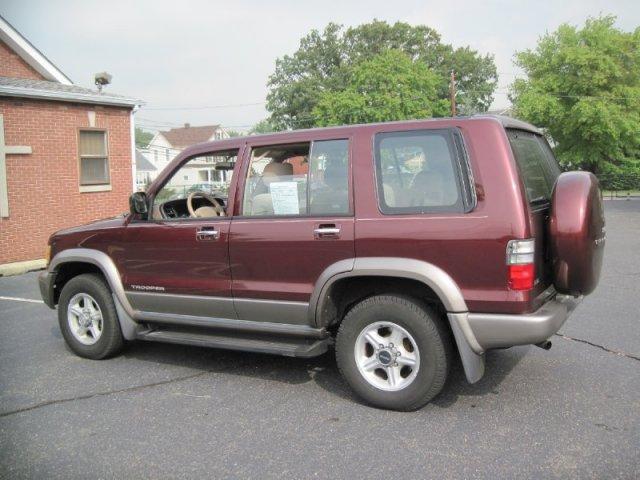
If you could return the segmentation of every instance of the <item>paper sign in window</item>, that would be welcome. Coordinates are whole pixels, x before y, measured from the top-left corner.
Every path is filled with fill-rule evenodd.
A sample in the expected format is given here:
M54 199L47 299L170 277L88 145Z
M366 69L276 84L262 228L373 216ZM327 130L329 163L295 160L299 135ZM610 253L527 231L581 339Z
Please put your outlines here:
M298 187L296 182L274 182L269 185L272 202L275 215L299 215Z

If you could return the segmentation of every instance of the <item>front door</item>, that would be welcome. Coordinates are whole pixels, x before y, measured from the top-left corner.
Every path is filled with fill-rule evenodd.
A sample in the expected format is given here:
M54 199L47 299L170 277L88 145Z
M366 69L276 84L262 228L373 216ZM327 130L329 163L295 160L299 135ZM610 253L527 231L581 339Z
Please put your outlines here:
M121 255L122 263L123 281L128 298L134 309L149 312L207 317L236 318L231 295L231 281L228 251L230 220L226 215L226 193L229 187L229 182L213 182L211 172L219 168L233 168L238 150L221 152L214 152L190 158L181 165L154 196L148 220L132 221L127 228L126 251ZM218 174L218 178L231 178L231 170L224 176Z
M348 139L321 139L285 145L254 144L247 150L242 180L237 182L242 191L242 197L230 226L230 257L232 269L232 286L235 308L240 319L281 323L309 324L308 306L312 292L320 274L330 265L341 260L354 258L354 225L350 175L350 152Z

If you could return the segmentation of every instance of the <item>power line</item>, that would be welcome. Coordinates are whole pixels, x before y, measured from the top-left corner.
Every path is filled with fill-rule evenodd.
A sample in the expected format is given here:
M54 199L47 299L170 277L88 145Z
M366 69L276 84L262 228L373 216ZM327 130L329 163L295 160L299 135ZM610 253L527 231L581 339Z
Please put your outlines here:
M321 120L328 120L332 117L316 115L312 113L308 113L289 119L287 123L295 128L301 125L307 128L313 127L315 123ZM636 97L632 97L607 95L581 95L559 94L547 92L540 92L538 93L554 96L558 98L586 98L610 100L630 100ZM160 131L159 127L183 127L183 124L157 121L141 117L136 117L142 121L139 125L153 130ZM220 125L221 128L228 129L247 129L252 128L255 124L245 124L243 125ZM492 94L507 95L512 93L511 90L501 88L493 91ZM360 112L360 107L343 112L349 114ZM418 100L423 97L415 97L408 100ZM145 124L145 122L149 122L154 125ZM166 148L164 146L159 147Z
M235 104L214 105L196 106L180 106L162 107L158 107L144 108L144 110L154 111L169 110L196 110L215 109L232 108L247 107L252 106L265 105L267 101L256 102Z

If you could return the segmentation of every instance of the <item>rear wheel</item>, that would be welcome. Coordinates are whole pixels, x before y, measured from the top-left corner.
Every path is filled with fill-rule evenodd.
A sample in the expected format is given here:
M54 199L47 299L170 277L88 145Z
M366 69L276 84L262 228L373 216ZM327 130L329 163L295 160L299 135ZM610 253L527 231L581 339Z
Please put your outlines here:
M93 274L84 274L73 278L63 287L60 296L58 308L58 318L61 331L69 347L79 356L94 359L102 359L112 356L120 351L124 343L113 299L109 288L100 276Z
M381 295L368 298L351 309L342 322L336 340L336 354L338 366L345 379L359 396L374 406L396 410L414 410L423 406L441 391L448 375L451 358L451 345L448 333L432 309L410 298L392 295Z

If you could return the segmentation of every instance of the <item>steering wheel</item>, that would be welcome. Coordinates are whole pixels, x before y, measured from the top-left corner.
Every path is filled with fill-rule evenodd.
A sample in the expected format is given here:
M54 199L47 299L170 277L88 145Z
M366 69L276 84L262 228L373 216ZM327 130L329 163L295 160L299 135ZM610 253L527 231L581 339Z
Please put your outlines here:
M194 191L187 196L187 207L191 217L202 217L221 216L225 216L224 208L213 195L202 191ZM202 206L195 210L194 211L192 199L197 197L203 198L209 202L213 206Z

